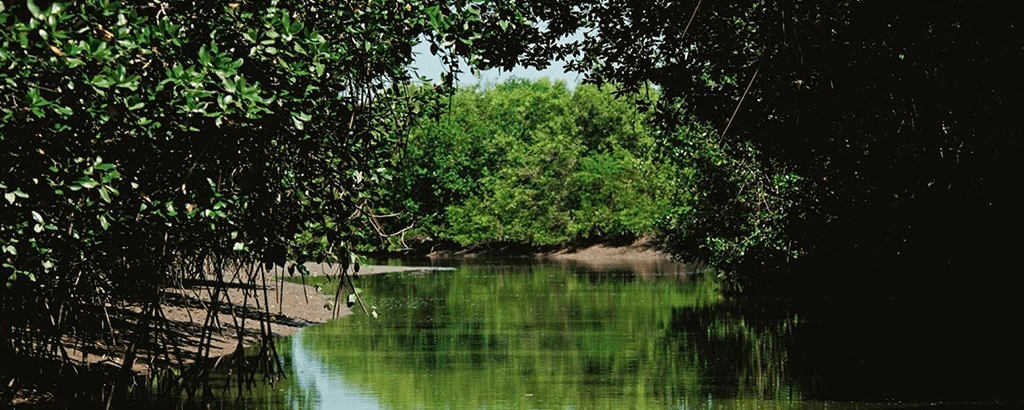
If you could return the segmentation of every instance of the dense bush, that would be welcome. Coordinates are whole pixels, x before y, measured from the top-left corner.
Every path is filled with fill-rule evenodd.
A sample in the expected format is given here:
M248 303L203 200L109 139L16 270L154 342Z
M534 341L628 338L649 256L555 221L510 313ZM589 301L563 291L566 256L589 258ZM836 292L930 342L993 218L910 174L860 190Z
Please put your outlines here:
M493 241L508 241L535 244L552 244L590 238L613 238L653 233L655 221L666 213L675 196L675 167L657 162L654 138L646 121L629 100L617 99L608 91L584 84L571 91L565 84L541 80L512 80L492 87L464 89L454 95L449 112L436 122L425 123L410 135L407 151L399 160L401 172L395 179L393 196L405 206L404 222L415 224L417 234L469 244Z

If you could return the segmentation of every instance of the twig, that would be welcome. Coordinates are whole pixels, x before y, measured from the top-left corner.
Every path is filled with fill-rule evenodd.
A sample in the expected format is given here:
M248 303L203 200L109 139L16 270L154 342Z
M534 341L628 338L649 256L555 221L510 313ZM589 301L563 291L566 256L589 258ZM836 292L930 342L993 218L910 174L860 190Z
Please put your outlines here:
M679 40L684 39L690 27L696 16L702 1L703 0L698 0L697 5L696 5L694 10Z
M723 140L736 115L749 91L752 85L758 74L760 67L760 63L754 73L735 109L727 124L720 137Z

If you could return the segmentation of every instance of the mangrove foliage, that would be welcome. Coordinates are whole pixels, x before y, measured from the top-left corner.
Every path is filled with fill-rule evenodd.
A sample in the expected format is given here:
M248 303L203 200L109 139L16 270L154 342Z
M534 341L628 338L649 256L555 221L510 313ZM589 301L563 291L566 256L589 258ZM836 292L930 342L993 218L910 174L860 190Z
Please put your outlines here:
M423 121L409 135L405 148L396 159L396 174L389 188L389 206L402 213L394 228L410 226L409 236L469 245L495 241L546 245L584 240L642 236L656 232L655 223L684 200L676 195L683 176L677 167L661 159L648 116L638 111L631 100L615 97L610 86L579 85L570 90L564 82L514 79L497 85L462 88L451 98L447 112L434 121Z

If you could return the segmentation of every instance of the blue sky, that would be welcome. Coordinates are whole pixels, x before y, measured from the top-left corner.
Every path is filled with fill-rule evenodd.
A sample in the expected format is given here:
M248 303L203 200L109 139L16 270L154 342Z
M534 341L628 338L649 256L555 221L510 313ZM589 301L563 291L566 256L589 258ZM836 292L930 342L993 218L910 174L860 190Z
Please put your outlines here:
M477 78L469 72L468 66L464 63L462 68L465 72L459 75L459 86L500 83L513 77L519 78L534 79L545 77L552 79L552 81L564 80L571 88L582 81L582 76L574 72L570 73L564 73L564 62L554 61L547 69L540 70L517 67L510 72L497 69L493 69L482 72L481 78ZM417 58L414 64L420 76L425 76L435 82L439 81L443 67L438 56L432 55L430 51L429 43L424 41L412 49Z

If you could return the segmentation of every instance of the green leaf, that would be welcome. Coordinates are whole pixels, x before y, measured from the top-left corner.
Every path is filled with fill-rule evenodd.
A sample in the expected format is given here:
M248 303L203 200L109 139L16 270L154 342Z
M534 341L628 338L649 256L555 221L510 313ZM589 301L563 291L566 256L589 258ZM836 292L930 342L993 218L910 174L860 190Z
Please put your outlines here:
M235 80L229 77L226 77L222 79L222 85L227 92L230 93L235 93L236 91L236 84Z
M42 222L43 224L43 219L41 215L37 212L35 211L31 211L32 216L35 221L41 224Z
M426 10L430 24L433 28L437 29L441 23L442 19L439 6L435 5L427 8Z
M102 183L106 184L116 179L120 179L121 175L118 171L114 170L110 171L103 175L102 179ZM117 190L112 187L107 187L114 195L118 194Z
M33 16L34 17L41 20L43 18L41 10L35 3L33 0L27 0L27 7L30 12Z
M12 192L10 192L4 195L4 196L7 201L11 204L13 204L15 201L15 194Z
M106 76L98 75L92 79L91 83L95 86L101 88L107 88L116 83Z
M110 203L111 203L111 199L110 195L108 191L105 187L101 187L99 191L101 197L105 202Z
M101 225L101 226L104 230L108 230L109 226L109 222L105 216L101 214L102 215L98 215L98 219Z
M233 250L236 251L240 251L244 249L245 245L243 242L236 242L233 247Z
M99 185L99 183L91 178L87 177L82 177L75 181L78 185L86 188L91 189Z
M206 45L205 44L200 47L199 54L199 56L200 62L204 64L204 65L208 65L210 62L210 58L209 51Z
M66 116L74 115L73 114L73 110L69 107L68 107L56 105L52 107L52 109L59 114Z

